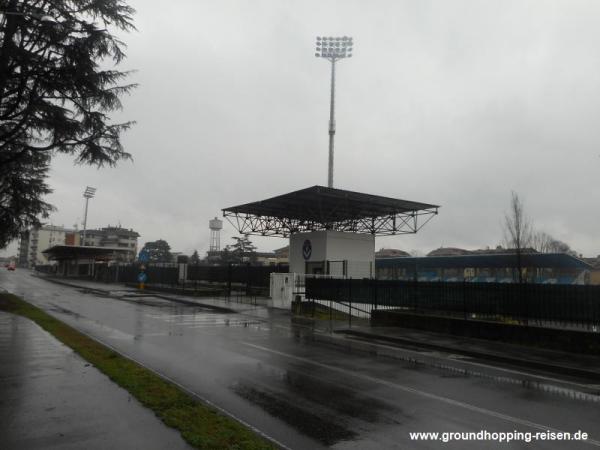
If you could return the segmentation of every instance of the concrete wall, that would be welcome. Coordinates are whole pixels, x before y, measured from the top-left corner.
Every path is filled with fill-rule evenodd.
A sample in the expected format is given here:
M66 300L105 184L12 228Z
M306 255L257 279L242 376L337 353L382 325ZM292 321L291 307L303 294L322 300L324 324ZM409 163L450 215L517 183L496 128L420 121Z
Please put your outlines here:
M290 272L302 274L305 273L305 262L312 262L325 261L327 257L326 254L326 231L315 231L317 232L299 233L295 233L290 236L290 251L289 255L290 267ZM311 241L312 251L311 256L306 259L303 256L302 248L306 240Z
M334 231L317 231L313 232L292 234L290 238L290 252L289 257L291 273L305 273L306 262L341 261L348 261L348 276L356 278L367 277L371 275L375 259L375 237L369 234L349 233ZM312 250L309 258L304 258L303 251L304 242L308 240L311 244Z
M339 260L343 260L369 262L374 262L375 256L375 236L368 234L348 233L333 231L327 231L327 259L332 261Z

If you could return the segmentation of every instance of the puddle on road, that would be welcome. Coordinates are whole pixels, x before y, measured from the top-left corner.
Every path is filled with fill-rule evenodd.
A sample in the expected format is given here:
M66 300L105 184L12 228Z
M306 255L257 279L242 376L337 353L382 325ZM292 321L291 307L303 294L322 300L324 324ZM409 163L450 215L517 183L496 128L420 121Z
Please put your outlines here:
M303 434L328 446L344 440L351 440L357 437L356 433L345 426L339 417L317 414L299 406L298 402L267 390L259 390L254 387L243 384L234 384L231 388L236 394L261 408L273 416L285 422Z
M48 310L54 312L62 314L64 314L72 316L78 319L82 317L81 315L68 309L62 307L54 303L49 303L50 307Z
M458 359L455 355L445 356L453 362L445 362L437 352L421 351L418 356L414 354L401 355L397 354L392 357L405 363L403 368L433 373L437 373L440 378L477 378L488 380L493 383L516 386L531 391L536 391L568 398L572 400L600 403L600 390L597 385L581 383L572 383L550 378L546 379L528 375L524 371L523 374L506 372L492 366L479 366L468 364L471 358L462 356Z
M213 312L211 311L201 310L196 312L176 314L171 314L149 313L146 316L152 319L163 321L171 325L178 325L189 328L218 327L250 327L258 329L264 326L264 322L256 319L250 319L240 316Z
M317 378L300 373L287 372L284 377L284 381L287 389L307 400L317 403L346 416L359 419L371 423L399 423L388 418L382 412L389 412L399 413L398 409L387 404L382 401L363 395L358 392L348 388L330 383L324 383Z
M110 293L114 295L129 295L133 294L134 295L140 292L139 290L127 289L125 290L111 290Z
M359 354L368 353L376 357L389 358L403 362L403 369L435 374L441 378L479 378L495 384L518 387L528 390L567 398L573 400L600 403L600 385L595 385L590 382L561 380L550 374L537 376L533 374L529 374L523 369L516 367L505 370L501 367L480 363L468 356L443 353L410 346L403 351L396 347L390 347L386 344L379 344L369 350L349 348L349 351ZM329 345L328 341L315 340L315 335L303 334L299 332L297 339L308 341L314 340L320 344ZM364 340L352 338L363 343Z
M230 386L231 390L241 397L259 407L271 415L287 423L303 434L328 446L333 445L340 441L355 441L363 431L382 425L395 426L411 418L397 405L388 403L383 399L375 398L361 391L364 386L350 386L342 384L336 379L326 379L316 376L312 372L314 368L299 364L293 364L288 370L258 363L256 379L239 379Z

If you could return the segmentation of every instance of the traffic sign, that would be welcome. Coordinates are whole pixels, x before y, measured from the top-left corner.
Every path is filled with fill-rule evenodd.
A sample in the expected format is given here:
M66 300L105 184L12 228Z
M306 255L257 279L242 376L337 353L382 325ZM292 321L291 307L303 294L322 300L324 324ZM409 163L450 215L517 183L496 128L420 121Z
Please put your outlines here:
M150 256L148 251L144 249L142 249L139 253L138 257L138 261L143 262L148 262L149 260L149 256Z

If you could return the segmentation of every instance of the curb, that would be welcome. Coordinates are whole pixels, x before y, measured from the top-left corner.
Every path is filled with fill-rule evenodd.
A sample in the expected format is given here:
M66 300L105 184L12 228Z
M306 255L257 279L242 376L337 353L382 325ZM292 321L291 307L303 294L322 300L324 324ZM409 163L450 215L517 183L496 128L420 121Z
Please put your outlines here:
M236 311L232 309L225 307L215 305L211 305L183 299L174 298L162 295L154 294L155 297L170 301L192 306L198 306L203 307L224 313L235 313ZM147 290L151 291L150 289Z
M61 285L74 288L83 290L87 292L90 292L108 296L110 295L110 291L102 289L95 288L91 288L84 286L74 284L59 280L36 275L32 275L42 280Z
M150 289L146 289L146 291L151 291L153 296L166 300L191 306L198 306L203 307L224 313L235 313L234 309L219 306L206 304L193 301L175 298L157 294ZM93 293L111 297L118 298L110 294L110 290L97 289L70 283L55 279L37 276L38 278L57 284L82 290L87 293Z

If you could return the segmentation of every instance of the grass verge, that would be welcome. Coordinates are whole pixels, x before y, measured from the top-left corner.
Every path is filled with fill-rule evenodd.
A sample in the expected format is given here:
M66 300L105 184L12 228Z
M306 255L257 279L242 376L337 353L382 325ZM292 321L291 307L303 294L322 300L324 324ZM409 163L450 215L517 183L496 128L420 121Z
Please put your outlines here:
M277 447L234 420L223 415L202 403L176 386L134 362L122 356L18 297L12 294L0 293L0 310L20 315L33 321L84 358L155 413L165 424L180 431L183 438L191 445L199 449L273 449Z

